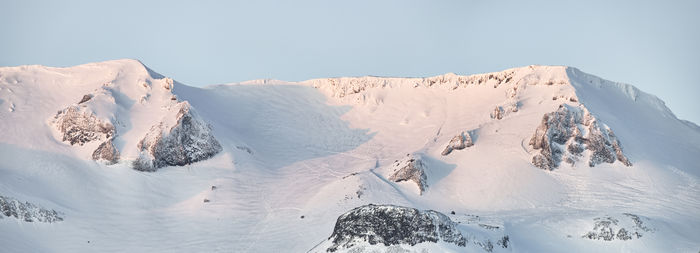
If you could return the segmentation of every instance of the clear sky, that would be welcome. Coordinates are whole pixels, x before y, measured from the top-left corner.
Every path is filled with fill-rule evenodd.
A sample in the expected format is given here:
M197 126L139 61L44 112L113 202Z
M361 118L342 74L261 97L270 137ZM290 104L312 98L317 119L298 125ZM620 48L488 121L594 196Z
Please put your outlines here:
M190 85L199 86L264 78L294 81L324 77L374 75L383 76L430 76L446 73L469 74L498 71L508 68L533 64L574 66L609 80L630 83L663 99L678 117L700 123L700 88L697 74L700 70L700 1L597 1L512 1L504 0L474 1L327 1L130 1L62 1L0 0L0 66L35 64L54 66L69 66L92 62L124 58L139 59L155 71Z

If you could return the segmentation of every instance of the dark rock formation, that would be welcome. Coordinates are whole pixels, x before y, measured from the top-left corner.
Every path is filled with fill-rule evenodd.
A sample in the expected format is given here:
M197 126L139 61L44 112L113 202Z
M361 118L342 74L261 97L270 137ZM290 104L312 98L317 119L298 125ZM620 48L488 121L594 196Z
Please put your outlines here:
M93 160L104 160L110 163L111 164L113 164L117 162L119 158L119 152L114 145L112 141L113 140L107 140L99 145L97 149L93 152L92 157Z
M153 127L139 143L138 147L141 151L141 155L133 164L134 169L144 171L153 171L165 166L181 166L207 159L217 154L223 149L212 133L209 125L203 122L191 107L187 101L176 104L173 109L175 113L171 113L162 121ZM175 120L167 118L168 117L174 117Z
M79 145L81 146L88 142L95 141L103 141L108 140L115 135L115 129L111 122L103 121L99 119L86 107L77 105L68 107L58 112L53 121L55 126L62 135L62 141L68 142L72 145Z
M453 137L441 154L444 156L448 155L454 150L461 150L467 147L470 147L474 145L474 144L471 137L469 132L462 132L456 136Z
M330 252L350 248L360 242L366 242L372 245L381 244L387 246L401 244L414 245L424 242L436 242L440 240L460 246L466 246L467 240L456 227L456 224L443 214L432 210L422 211L412 208L389 205L366 205L354 209L340 216L337 220L332 234L329 239L334 244L326 250Z
M31 203L27 202L23 203L13 198L2 196L0 196L0 218L4 216L11 217L28 222L40 222L51 223L61 221L63 220L56 211L52 210L48 210L37 206Z
M418 185L421 195L428 186L427 181L427 177L425 171L424 172L425 166L421 160L410 155L408 155L404 160L398 161L393 164L393 170L392 174L388 179L395 182L410 181L414 182Z
M612 163L617 160L628 166L632 165L623 152L620 144L613 132L607 125L600 123L584 108L562 104L557 111L545 114L540 125L536 130L529 143L536 150L542 150L532 158L533 165L546 170L552 170L558 167L562 160L574 165L587 149L590 153L588 164L592 167L603 162Z
M80 100L78 104L81 104L90 100L91 98L92 100L93 95L89 94L87 94L83 96L81 100Z
M503 248L508 248L509 242L509 237L510 236L506 235L502 237L502 238L498 240L497 245L501 246Z
M596 240L612 241L616 239L624 241L634 239L638 239L642 237L644 232L652 232L654 230L644 225L642 218L633 214L625 213L620 218L620 219L607 216L603 217L594 218L594 226L593 230L586 233L581 237Z

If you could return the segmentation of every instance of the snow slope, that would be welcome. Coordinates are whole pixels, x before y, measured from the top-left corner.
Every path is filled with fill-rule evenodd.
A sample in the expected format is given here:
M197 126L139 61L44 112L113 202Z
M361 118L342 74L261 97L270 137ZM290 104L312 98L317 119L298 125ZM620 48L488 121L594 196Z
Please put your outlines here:
M607 81L567 66L530 66L471 76L445 75L427 78L390 78L372 77L316 79L300 82L261 80L199 88L188 86L159 75L136 60L119 60L62 68L26 66L0 68L0 195L59 212L64 221L53 223L29 223L9 217L0 218L0 251L16 252L141 251L305 252L327 242L338 216L366 203L387 204L440 211L459 224L459 230L478 234L479 224L499 227L496 233L509 235L511 247L501 251L527 252L564 251L595 252L696 252L700 247L700 186L700 130L694 124L677 119L661 100L630 85ZM587 163L563 164L551 171L539 169L530 162L538 151L528 144L545 114L553 112L562 104L585 107L598 121L612 129L632 167L618 161L589 167ZM214 157L188 165L164 167L153 173L132 170L132 163L139 155L138 142L182 101L187 101L208 125L223 149ZM86 104L98 118L114 123L116 134L113 142L121 157L115 164L90 159L99 142L78 146L62 141L51 121L58 111L78 103L87 93L96 95ZM583 238L603 216L622 220L625 212L643 217L654 230L630 241L594 240ZM392 164L410 155L421 158L427 179L423 194L413 181L391 182ZM450 141L462 132L469 133L474 146L441 155ZM418 249L481 252L481 247L440 244L419 245ZM375 244L365 249L387 249Z

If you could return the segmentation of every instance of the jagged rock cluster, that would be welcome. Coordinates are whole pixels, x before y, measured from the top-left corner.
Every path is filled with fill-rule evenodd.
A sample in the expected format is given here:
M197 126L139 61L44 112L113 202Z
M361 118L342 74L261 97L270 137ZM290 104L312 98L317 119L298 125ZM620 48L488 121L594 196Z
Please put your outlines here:
M83 145L88 142L97 141L106 141L115 135L115 129L111 122L101 120L90 111L87 107L81 106L70 106L56 113L54 120L54 124L62 135L62 141L68 142L72 145Z
M53 123L61 135L62 141L70 143L72 145L77 145L82 146L87 143L92 142L102 142L94 152L91 157L95 160L105 160L111 163L115 163L119 157L119 153L112 141L116 134L115 126L109 121L99 119L87 106L81 105L91 99L93 95L85 95L78 105L70 106L60 111L54 116Z
M40 222L51 223L61 221L63 220L56 211L52 210L45 209L28 202L23 203L16 199L4 196L0 196L0 214L1 212L0 218L4 216L11 217L28 222Z
M502 247L503 248L508 248L510 241L510 239L508 235L506 235L497 241L497 245Z
M168 123L173 119L165 119L153 127L139 143L138 147L141 152L140 156L133 164L134 169L142 171L153 171L165 166L180 166L189 164L209 158L220 152L222 148L220 144L215 138L211 131L210 126L204 123L193 110L187 101L177 103L175 108L174 123Z
M547 170L552 170L558 167L562 160L573 165L588 150L589 158L588 165L592 167L603 162L612 163L617 160L628 166L632 165L623 152L620 144L613 132L607 125L600 123L582 106L576 107L565 104L561 104L557 111L545 114L540 125L536 130L529 143L536 150L540 150L539 154L533 156L532 162L535 166Z
M419 188L421 194L425 191L428 186L427 181L427 176L425 172L425 165L420 158L415 158L411 155L407 155L405 159L399 161L397 160L392 166L393 170L391 176L390 174L389 180L396 182L408 181L412 181L416 183Z
M616 239L625 241L628 240L637 239L642 237L644 232L653 232L653 229L647 227L639 216L628 213L624 213L622 218L628 221L623 222L619 219L607 216L603 217L594 218L594 226L593 230L586 233L581 237L595 240L611 241Z
M457 135L452 138L444 150L442 151L441 155L445 156L450 154L452 151L457 150L461 150L465 148L473 146L474 144L472 140L470 132L466 131L464 131Z
M438 76L423 78L394 78L374 77L370 76L353 78L343 77L345 78L334 78L310 80L308 82L315 87L330 87L334 97L341 98L350 95L359 93L371 88L392 86L393 85L410 85L414 87L420 87L445 86L454 89L462 86L473 85L491 85L495 88L502 84L511 82L516 73L512 70L502 72L472 75L470 76L462 76L451 73Z
M456 224L443 214L432 210L422 211L412 208L389 205L374 205L370 204L356 208L340 216L337 220L332 234L329 238L333 243L326 251L334 252L340 249L348 249L361 242L366 242L372 245L381 244L387 246L401 244L414 245L424 242L436 242L440 240L460 246L466 246L467 240L456 227Z

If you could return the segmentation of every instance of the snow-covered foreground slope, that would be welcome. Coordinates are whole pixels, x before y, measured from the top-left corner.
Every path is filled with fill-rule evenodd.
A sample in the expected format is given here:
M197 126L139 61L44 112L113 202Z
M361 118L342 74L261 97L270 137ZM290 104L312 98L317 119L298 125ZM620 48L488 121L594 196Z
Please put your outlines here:
M336 250L418 250L464 252L486 252L490 241L493 252L621 252L697 252L700 248L700 185L700 127L677 119L660 100L631 86L604 80L569 67L531 66L472 76L446 75L428 78L384 78L372 77L317 79L298 83L264 80L199 88L187 86L157 74L134 60L120 60L62 68L27 66L0 68L0 195L36 210L52 210L63 219L56 222L28 222L0 211L0 251L17 252L125 252L221 251L226 252L296 252ZM464 246L444 241L404 243L396 245L372 244L366 237L348 238L356 248L334 247L331 237L340 216L367 204L391 205L442 212L465 238ZM533 157L543 153L542 145L531 145L532 139L547 140L547 151L560 159L549 171L533 165ZM72 131L61 131L56 117L67 108L77 108L81 125ZM170 161L153 172L136 171L134 162L145 156L154 161ZM159 139L165 147L184 147L173 155L144 151ZM565 123L542 120L547 115L564 114L561 108L570 113ZM508 248L497 243L508 235ZM98 148L110 140L114 149ZM537 129L549 129L543 137ZM6 210L19 210L19 203Z

